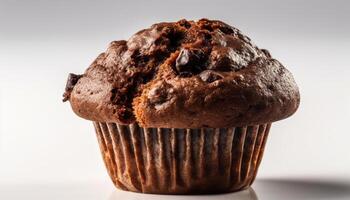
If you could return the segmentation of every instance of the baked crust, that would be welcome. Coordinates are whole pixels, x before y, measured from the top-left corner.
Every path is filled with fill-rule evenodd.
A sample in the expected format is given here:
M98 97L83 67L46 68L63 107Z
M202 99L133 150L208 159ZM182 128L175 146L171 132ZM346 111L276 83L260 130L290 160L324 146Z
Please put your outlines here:
M144 127L181 128L193 128L210 127L215 128L261 124L268 123L286 118L294 113L298 109L300 98L298 88L291 73L280 63L271 57L268 51L255 46L248 37L242 34L239 30L220 21L202 19L196 22L183 20L173 23L159 23L138 32L127 41L115 41L111 43L107 50L98 57L78 80L74 79L74 83L68 82L69 87L64 94L66 100L69 100L74 111L78 115L89 120L101 122L113 122L121 124L130 124L136 121Z

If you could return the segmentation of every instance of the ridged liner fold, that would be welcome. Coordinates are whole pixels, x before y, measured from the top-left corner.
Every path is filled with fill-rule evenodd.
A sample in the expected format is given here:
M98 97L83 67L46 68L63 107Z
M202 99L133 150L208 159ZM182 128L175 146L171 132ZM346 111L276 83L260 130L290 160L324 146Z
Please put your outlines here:
M106 123L94 122L97 136L103 158L110 177L117 188L136 192L166 194L218 193L242 190L250 186L255 178L263 155L264 149L271 124L228 128L207 128L197 129L141 128L137 124L121 125L114 123Z

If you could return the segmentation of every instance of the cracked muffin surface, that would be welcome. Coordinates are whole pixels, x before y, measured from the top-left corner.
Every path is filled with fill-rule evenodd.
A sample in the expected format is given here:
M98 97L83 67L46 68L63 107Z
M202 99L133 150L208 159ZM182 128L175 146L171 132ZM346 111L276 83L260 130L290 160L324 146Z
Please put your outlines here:
M63 100L69 100L74 111L78 115L89 120L101 122L111 122L126 124L137 122L144 127L181 128L195 128L210 127L215 128L241 126L268 123L285 118L293 114L298 107L300 98L298 88L290 72L279 62L271 57L269 52L254 45L248 37L242 34L239 30L220 21L202 19L198 21L181 20L173 23L159 23L136 33L127 41L123 40L111 42L106 51L98 56L83 75L70 75Z

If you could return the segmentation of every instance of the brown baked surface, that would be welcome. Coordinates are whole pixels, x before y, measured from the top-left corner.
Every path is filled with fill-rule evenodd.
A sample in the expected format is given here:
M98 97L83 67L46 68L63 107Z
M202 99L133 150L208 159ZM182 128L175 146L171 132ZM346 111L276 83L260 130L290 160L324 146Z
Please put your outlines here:
M214 128L240 126L268 123L285 118L293 114L298 107L300 99L298 88L291 73L276 60L271 57L267 50L257 48L247 36L243 35L239 30L220 21L202 19L196 22L183 20L173 23L159 23L136 33L127 41L122 40L112 42L104 53L100 54L83 75L71 75L64 95L65 100L69 100L74 111L78 115L86 119L101 122L113 122L123 124L130 124L136 121L144 127L183 128L193 128L210 127Z

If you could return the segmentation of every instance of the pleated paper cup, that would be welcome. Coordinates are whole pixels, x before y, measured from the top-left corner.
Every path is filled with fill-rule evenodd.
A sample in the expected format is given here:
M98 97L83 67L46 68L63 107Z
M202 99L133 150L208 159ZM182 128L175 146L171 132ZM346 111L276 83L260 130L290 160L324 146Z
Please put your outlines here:
M217 193L236 191L249 187L254 182L263 154L265 145L271 124L240 127L222 128L181 129L175 128L142 128L136 124L126 125L121 125L114 123L106 123L94 122L99 144L105 165L112 180L117 188L136 192L166 194L184 194Z

